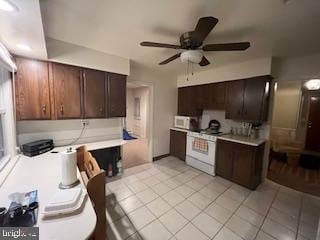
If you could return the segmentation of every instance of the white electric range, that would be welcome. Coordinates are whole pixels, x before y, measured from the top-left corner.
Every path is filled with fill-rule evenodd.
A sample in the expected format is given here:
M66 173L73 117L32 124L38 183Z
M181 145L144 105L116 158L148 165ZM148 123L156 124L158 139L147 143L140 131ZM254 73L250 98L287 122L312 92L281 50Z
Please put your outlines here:
M188 132L187 135L186 159L186 163L191 166L202 171L207 173L215 177L215 160L216 148L217 136L221 135L220 133L215 135L211 134L202 133L196 132Z

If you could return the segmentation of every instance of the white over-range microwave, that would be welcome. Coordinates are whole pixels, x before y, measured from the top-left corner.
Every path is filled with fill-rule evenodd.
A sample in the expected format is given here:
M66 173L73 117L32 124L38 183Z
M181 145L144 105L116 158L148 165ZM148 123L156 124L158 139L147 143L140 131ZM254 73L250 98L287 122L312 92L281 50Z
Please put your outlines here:
M197 117L179 116L175 116L174 119L174 127L179 128L190 130L195 130L196 127L198 123L198 121Z

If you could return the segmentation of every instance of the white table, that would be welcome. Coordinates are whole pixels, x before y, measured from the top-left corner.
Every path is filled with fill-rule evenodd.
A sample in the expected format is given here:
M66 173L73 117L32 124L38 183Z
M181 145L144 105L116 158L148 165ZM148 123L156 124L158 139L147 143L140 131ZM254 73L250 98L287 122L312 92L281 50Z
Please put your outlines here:
M38 197L40 208L49 201L49 199L59 190L58 186L61 180L61 167L59 154L54 154L49 152L32 158L31 157L21 156L13 169L3 184L0 189L0 206L9 207L10 201L7 196L13 192L28 192L34 190L38 190ZM41 219L41 215L39 211L37 227L39 227L40 239L45 240L63 240L78 239L76 240L86 239L93 233L96 223L96 216L93 207L89 198L87 198L82 210L80 213L74 215L48 220ZM78 177L81 181L81 186L84 190L85 188L78 171Z

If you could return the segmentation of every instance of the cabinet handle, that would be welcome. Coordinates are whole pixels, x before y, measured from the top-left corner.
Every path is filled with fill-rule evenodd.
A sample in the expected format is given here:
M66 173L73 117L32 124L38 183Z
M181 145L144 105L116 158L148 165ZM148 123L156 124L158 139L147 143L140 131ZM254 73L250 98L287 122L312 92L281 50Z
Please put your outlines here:
M46 108L46 104L42 106L42 111L45 115L47 111L47 109Z
M64 115L64 108L62 104L60 106L60 114L63 115Z
M103 112L103 107L101 105L99 110L101 111L99 112Z

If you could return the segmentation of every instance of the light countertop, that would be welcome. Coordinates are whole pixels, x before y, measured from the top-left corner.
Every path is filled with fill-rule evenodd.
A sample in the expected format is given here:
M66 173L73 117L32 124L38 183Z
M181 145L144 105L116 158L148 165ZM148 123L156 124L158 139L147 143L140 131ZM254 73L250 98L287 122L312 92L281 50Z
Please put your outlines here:
M225 134L225 135L218 136L217 138L223 140L230 141L243 144L254 146L258 146L266 142L266 140L264 139L256 139L248 137L241 136L237 136L229 134Z
M89 198L86 198L81 211L75 214L62 216L61 217L44 220L41 215L41 210L46 203L50 201L50 200L59 189L58 186L61 181L61 166L60 155L47 152L47 153L33 157L20 156L15 166L2 185L0 189L0 206L8 208L10 203L8 196L9 195L14 192L29 192L34 190L38 190L39 211L37 225L39 229L40 240L87 239L94 231L96 223L96 214ZM82 187L85 192L86 189L78 170L77 174L81 184L76 187Z
M173 130L187 133L191 131L191 130L179 128L173 127L169 129L172 130Z
M63 151L71 147L74 149L78 148L77 147L85 145L88 151L91 151L101 149L114 147L119 146L121 146L127 143L128 142L122 139L115 139L113 140L108 140L95 142L79 144L67 146L61 147L56 147L55 150L59 151Z
M33 157L29 157L22 155L17 156L16 162L12 169L3 182L0 189L0 207L9 207L10 201L7 196L14 192L28 192L34 190L38 190L39 211L37 226L39 227L40 235L40 239L47 240L82 239L86 239L93 233L96 223L96 214L89 198L86 199L81 211L76 214L50 219L43 220L40 211L42 208L59 189L58 186L61 181L61 163L59 153L54 153L49 152ZM115 139L117 140L112 140L88 143L62 147L57 147L53 150L60 151L64 151L69 147L76 148L79 146L86 145L88 151L107 148L124 145L127 142L121 139ZM85 186L80 175L80 173L77 169L78 179L82 183L76 187L81 187L86 191Z

